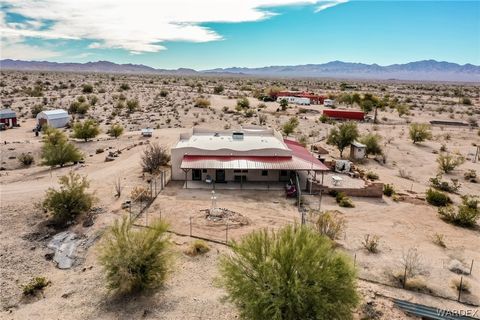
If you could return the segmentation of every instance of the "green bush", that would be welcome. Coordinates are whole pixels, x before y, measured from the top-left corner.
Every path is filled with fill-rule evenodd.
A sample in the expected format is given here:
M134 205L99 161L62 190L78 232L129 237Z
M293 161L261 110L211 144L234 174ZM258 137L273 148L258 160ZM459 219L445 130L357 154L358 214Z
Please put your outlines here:
M437 162L441 171L445 173L448 173L452 171L458 166L464 163L465 162L465 158L460 154L440 153L437 158Z
M215 86L213 90L214 94L221 94L224 90L224 86L222 85L219 85Z
M426 193L426 201L430 204L436 206L446 206L452 202L450 198L444 193L436 190L432 188L429 188Z
M211 104L209 100L207 99L201 98L197 98L196 103L195 101L194 107L203 108L208 108L210 105Z
M339 203L338 203L340 207L351 208L355 207L355 206L350 198L346 197L345 197L341 199Z
M130 86L128 84L124 83L122 83L119 88L121 90L119 91L129 90L130 88Z
M409 128L409 136L413 143L421 142L432 138L431 130L431 126L429 124L421 123L412 123Z
M452 206L448 206L444 208L439 208L438 212L441 218L446 221L462 227L471 227L475 226L476 222L480 216L480 209L478 206L479 202L478 198L470 196L462 196L462 204L456 209Z
M163 89L160 91L160 97L167 97L168 93L168 91Z
M359 139L359 143L360 142L366 146L366 154L369 155L381 155L383 152L381 146L380 147L381 136L377 134L369 133Z
M336 146L340 153L340 157L343 157L343 153L344 149L348 147L352 142L358 138L359 134L356 122L349 121L341 124L337 127L332 128L327 138L327 144Z
M330 240L307 227L288 226L276 232L270 232L266 230L256 231L248 235L239 243L233 242L232 250L234 254L222 256L220 264L220 284L227 290L228 298L239 308L241 318L249 319L351 319L353 312L359 301L355 283L355 271L351 262L345 255L333 249Z
M210 248L206 242L201 240L195 240L195 241L191 243L189 247L186 251L185 253L188 255L193 256L202 255L210 251Z
M18 156L17 157L18 161L24 166L26 167L32 165L34 162L34 158L31 154L27 153L23 153Z
M368 171L366 175L366 177L370 180L375 181L373 180L377 180L379 179L379 175L376 173L372 171Z
M112 124L109 130L108 129L108 134L112 137L117 138L121 135L123 134L124 128L119 124Z
M45 277L36 277L32 279L28 282L28 283L22 286L23 295L27 296L28 295L34 295L38 292L43 290L44 288L50 284L50 280L49 282Z
M94 120L88 119L90 120L86 120L83 122L76 122L73 128L73 137L75 138L82 139L86 142L89 139L93 138L99 134L100 130L98 125Z
M131 99L126 102L127 108L129 113L133 113L135 111L139 108L139 103L138 99Z
M430 185L434 188L443 191L453 193L457 192L460 187L460 185L457 180L452 180L452 184L451 184L447 181L443 181L442 179L442 175L440 174L435 177L429 179L430 181Z
M101 245L99 261L103 267L106 277L107 287L112 290L122 293L128 293L156 288L162 285L170 268L170 264L172 255L169 249L170 244L170 240L167 233L168 228L168 224L160 220L153 223L149 228L145 228L133 230L131 221L124 217L120 222L117 220L107 233Z
M383 194L388 197L391 197L394 193L395 195L395 190L393 186L394 185L386 184L383 187Z
M52 214L57 223L64 224L74 221L79 216L89 211L92 207L94 202L94 198L92 194L86 192L89 186L89 183L86 178L72 172L59 178L60 189L58 190L51 188L47 190L45 199L43 202L43 207Z
M237 106L241 109L248 109L250 106L249 100L245 97L238 99L237 102Z
M83 84L82 87L82 92L85 93L93 93L93 86L90 84Z
M57 129L48 127L44 129L43 144L41 150L41 158L43 159L42 164L50 166L54 166L59 165L62 167L67 163L80 161L82 158L82 154L72 143L68 142L66 135Z

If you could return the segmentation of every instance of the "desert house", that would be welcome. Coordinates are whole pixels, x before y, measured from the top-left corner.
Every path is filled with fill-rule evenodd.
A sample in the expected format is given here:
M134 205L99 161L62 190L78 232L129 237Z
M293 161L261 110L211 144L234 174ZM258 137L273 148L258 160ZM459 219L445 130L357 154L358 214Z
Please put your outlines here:
M271 128L255 127L244 127L238 130L215 131L206 129L195 128L189 133L181 134L178 143L171 149L172 163L172 180L199 181L221 183L269 182L285 183L299 178L300 187L306 188L308 175L330 170L306 149L296 141L284 139L280 133Z
M0 123L2 123L6 126L8 127L12 127L17 125L17 117L15 111L12 110L8 108L6 109L4 109L0 110Z
M43 112L38 113L36 117L37 123L40 127L46 124L49 126L56 128L60 128L66 126L70 120L70 115L69 117L68 112L62 109L54 109L56 110L41 111Z

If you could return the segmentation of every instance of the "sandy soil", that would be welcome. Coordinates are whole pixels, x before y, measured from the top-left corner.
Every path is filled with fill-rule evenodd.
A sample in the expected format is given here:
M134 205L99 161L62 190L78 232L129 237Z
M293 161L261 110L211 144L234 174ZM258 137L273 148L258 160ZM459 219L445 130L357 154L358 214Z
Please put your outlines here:
M83 227L81 223L70 229L86 236L98 235L125 213L120 206L135 186L146 184L139 162L147 139L141 138L138 130L148 125L156 129L152 139L167 147L172 145L181 133L196 125L220 129L259 122L259 114L266 115L266 124L277 129L290 117L297 115L301 121L294 137L307 136L308 144L320 142L330 153L330 158L339 158L338 151L323 142L332 125L319 122L322 106L292 107L280 112L277 102L266 102L264 107L254 98L252 89L273 85L313 90L319 93L339 95L339 82L327 80L268 80L233 78L209 78L201 79L114 75L107 75L3 72L7 86L1 88L1 102L18 111L21 127L0 132L0 245L0 318L9 319L158 319L230 319L238 317L235 307L224 301L225 292L214 285L219 255L229 252L226 246L210 243L212 250L205 256L192 258L183 253L192 238L172 235L176 257L175 267L163 289L152 294L124 299L115 298L105 289L102 271L97 259L98 241L83 254L81 263L70 270L58 270L52 262L45 259L50 235L43 226L47 216L38 206L48 188L57 186L58 178L72 170L88 177L91 182L90 189L98 199L96 206L102 209L93 226ZM456 204L460 202L460 194L480 195L480 184L464 181L463 174L471 168L480 174L480 163L472 163L472 154L480 141L477 129L433 127L433 140L414 145L408 139L408 122L424 122L434 119L480 119L478 87L465 85L400 83L393 82L357 82L360 92L371 92L381 96L389 94L412 106L410 115L399 117L394 109L379 111L380 124L359 123L360 133L375 132L381 135L386 161L368 159L355 165L364 170L377 172L381 182L393 184L398 193L408 195L405 201L395 202L388 198L380 199L352 198L356 208L339 208L332 197L323 196L322 210L340 210L347 223L344 235L338 241L340 248L355 258L360 278L390 284L390 273L398 271L403 251L416 247L421 255L422 275L428 287L437 294L454 298L456 294L449 283L459 277L446 267L453 258L462 261L467 268L474 259L472 275L464 277L471 286L471 292L462 299L479 305L480 289L480 229L463 229L446 223L439 218L435 208L421 200L431 178L437 173L436 157L442 145L465 156L467 161L443 179L457 179L462 184L458 195L450 195ZM30 114L32 106L67 107L81 95L81 83L93 83L98 101L86 114L100 122L103 133L89 142L73 141L85 154L85 164L52 169L39 165L41 137L35 137L31 130L35 123ZM171 182L139 220L140 224L160 216L170 222L173 231L188 235L191 216L194 234L222 241L225 237L225 225L207 223L201 210L211 207L210 190L184 190L181 183ZM246 226L229 226L228 237L234 240L257 228L277 228L300 220L293 200L285 198L283 192L218 190L218 206L240 213L249 220ZM407 319L406 314L392 307L391 296L443 308L467 309L463 304L359 280L363 303L354 316L359 319L363 317L365 303L370 302L379 313L378 319ZM51 282L41 297L22 298L21 286L36 276L46 276ZM380 236L380 253L367 254L361 243L367 233ZM246 94L256 115L247 118L243 112L235 112L236 98ZM132 113L116 107L122 96L139 100L140 108ZM127 130L119 139L111 139L106 133L109 123L121 122ZM42 98L24 95L22 86L33 86L39 81L44 88ZM28 168L22 168L16 158L25 151L34 155L36 163ZM460 105L453 92L459 88L473 100L473 106ZM435 233L445 235L446 249L435 245L431 239ZM124 150L114 162L104 162L108 150ZM119 200L114 197L114 180L122 179L123 192ZM210 108L193 107L198 96L209 98ZM305 196L310 208L318 208L318 196ZM212 94L213 87L220 83L226 87L221 96ZM119 93L118 85L127 81L132 89ZM169 91L166 98L159 95L161 89ZM353 180L352 184L363 184L363 180ZM98 155L96 149L106 150Z

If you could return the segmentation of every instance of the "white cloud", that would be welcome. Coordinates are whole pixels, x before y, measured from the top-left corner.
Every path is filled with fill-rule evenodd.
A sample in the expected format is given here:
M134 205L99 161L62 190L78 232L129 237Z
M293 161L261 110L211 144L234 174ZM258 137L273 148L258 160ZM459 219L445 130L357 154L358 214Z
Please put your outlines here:
M37 46L20 43L13 43L5 44L2 40L2 48L0 52L0 58L3 59L31 60L39 60L52 58L57 57L61 55L60 53L49 49Z
M264 20L274 15L268 8L287 5L318 5L316 12L347 1L343 0L240 0L236 1L222 0L139 0L135 1L123 0L85 0L81 1L61 0L0 0L4 5L5 11L22 15L27 18L26 22L16 23L6 23L4 15L0 17L0 31L3 37L29 37L51 39L86 39L94 41L89 48L118 48L137 53L146 52L156 52L166 48L161 43L168 41L204 42L221 40L222 36L215 31L203 25L205 23L221 22L234 23ZM49 25L44 21L53 21Z

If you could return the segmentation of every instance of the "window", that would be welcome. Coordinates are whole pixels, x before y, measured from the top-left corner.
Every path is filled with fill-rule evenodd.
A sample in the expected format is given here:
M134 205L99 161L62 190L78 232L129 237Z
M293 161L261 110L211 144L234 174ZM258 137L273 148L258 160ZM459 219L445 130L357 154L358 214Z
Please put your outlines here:
M268 170L262 170L261 175L262 176L268 176Z
M248 170L243 170L240 172L244 173L248 173Z
M234 170L234 173L240 173L242 171L240 170Z
M207 169L202 169L202 173L207 173Z

